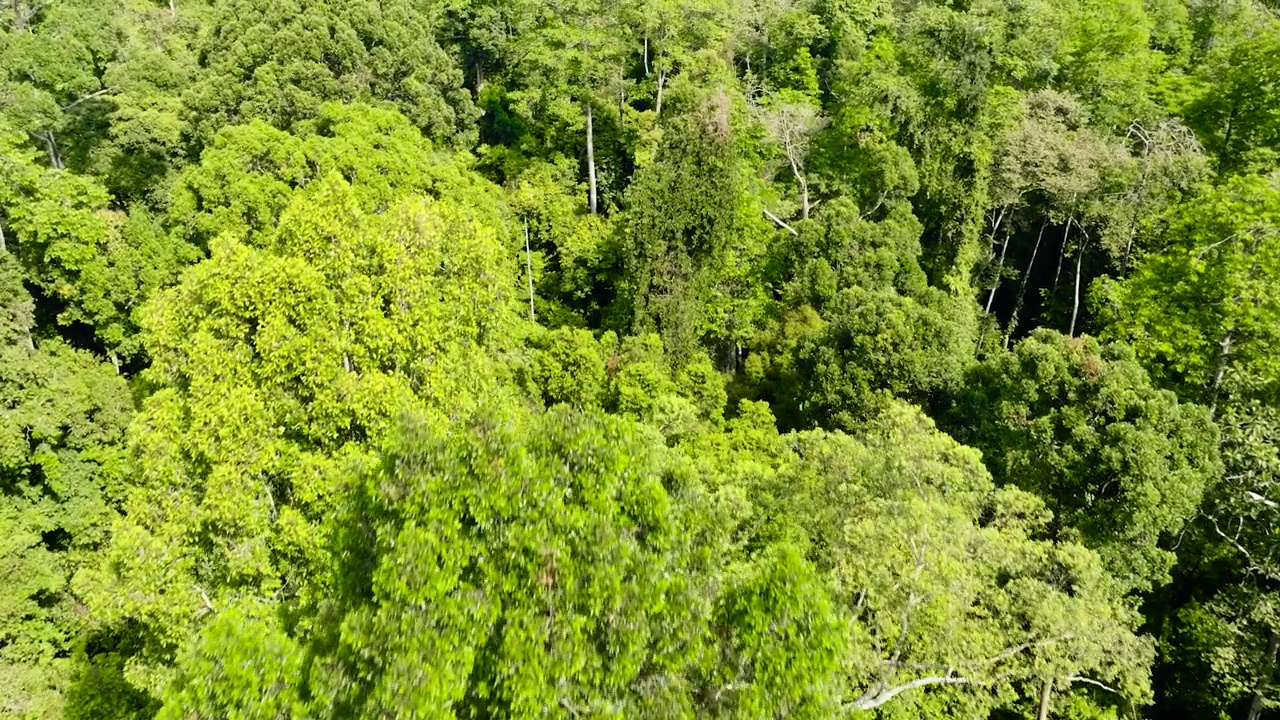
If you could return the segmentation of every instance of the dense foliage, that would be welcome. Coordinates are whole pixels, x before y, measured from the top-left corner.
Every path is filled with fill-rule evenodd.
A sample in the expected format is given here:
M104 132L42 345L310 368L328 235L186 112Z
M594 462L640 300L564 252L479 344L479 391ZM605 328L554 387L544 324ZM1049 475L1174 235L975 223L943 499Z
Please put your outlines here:
M0 720L342 718L1234 718L1280 717L1280 38L1280 11L1268 0L14 0L0 4Z

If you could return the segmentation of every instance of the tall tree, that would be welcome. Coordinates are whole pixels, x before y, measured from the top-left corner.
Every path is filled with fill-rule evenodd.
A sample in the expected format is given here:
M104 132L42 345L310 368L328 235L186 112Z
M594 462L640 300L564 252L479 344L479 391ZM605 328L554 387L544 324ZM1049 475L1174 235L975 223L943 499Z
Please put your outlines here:
M708 96L697 110L669 123L671 128L655 162L642 170L629 192L622 252L625 287L622 299L630 312L632 328L659 331L674 359L684 360L703 343L732 367L740 346L751 330L753 312L758 312L760 288L751 276L761 264L767 230L763 219L752 213L744 164L737 151L732 100L723 92Z
M62 717L65 695L73 674L72 656L86 627L82 606L68 586L73 573L93 561L95 552L106 540L117 508L126 491L125 430L134 410L127 385L107 363L52 338L33 344L31 300L23 287L20 266L8 253L0 250L0 539L0 697L0 715L41 720Z
M195 142L203 146L222 127L259 118L281 129L316 115L324 101L371 101L398 109L433 140L467 147L474 139L473 123L476 115L470 94L462 88L462 71L436 40L444 25L443 11L434 5L401 0L394 2L331 2L327 0L225 0L214 4L214 14L196 47L200 68L195 81L183 95Z
M227 236L214 246L212 257L187 271L179 285L160 294L149 306L144 325L152 365L146 374L157 390L144 403L133 440L138 470L121 523L99 566L77 579L98 621L109 626L130 623L142 629L145 645L133 661L144 688L159 696L173 654L211 614L235 607L254 609L299 601L314 594L324 562L322 520L333 512L347 464L367 457L401 410L426 405L461 411L501 375L490 353L509 339L515 319L514 273L493 221L467 206L450 201L410 200L380 216L362 213L352 189L332 174L294 201L276 230L252 236L252 245Z
M1179 403L1172 392L1154 388L1128 348L1102 345L1090 338L1069 338L1042 328L1018 344L1012 352L991 357L970 372L965 389L954 396L945 411L946 426L960 440L982 450L994 478L1003 485L1016 486L1039 495L1054 514L1054 537L1075 538L1097 550L1126 587L1145 589L1166 582L1175 557L1165 546L1194 517L1206 485L1220 473L1217 432L1204 407Z

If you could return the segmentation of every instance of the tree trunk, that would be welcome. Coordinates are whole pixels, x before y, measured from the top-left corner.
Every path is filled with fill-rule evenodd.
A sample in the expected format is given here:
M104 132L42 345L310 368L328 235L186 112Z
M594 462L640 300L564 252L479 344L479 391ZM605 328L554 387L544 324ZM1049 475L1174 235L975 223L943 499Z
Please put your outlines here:
M765 216L771 220L781 228L786 230L794 236L798 236L799 235L797 231L775 215L765 208L762 208L762 211Z
M1229 115L1224 135L1224 140L1222 150L1218 158L1218 169L1221 173L1229 156L1235 121L1238 113L1239 105L1238 101L1232 104L1232 109Z
M1280 646L1280 634L1273 630L1270 635L1268 645L1266 658L1268 679L1275 664ZM1263 703L1265 699L1261 688L1256 690L1248 713L1247 720L1258 720L1261 716L1263 708Z
M586 147L589 182L589 212L595 215L598 211L597 178L594 155L593 134L593 118L591 105L587 102L586 107Z
M3 226L0 224L0 253L7 252L6 238L3 230Z
M536 322L534 306L534 292L532 276L529 231L528 220L524 220L524 228L527 270L529 298L530 320Z
M55 169L63 169L63 164L57 150L56 141L52 131L46 130L43 136L52 167Z
M1229 364L1229 359L1231 352L1233 340L1233 332L1228 330L1220 342L1215 371L1210 390L1210 411L1211 419L1216 413L1216 407L1222 381Z
M1070 326L1069 336L1074 337L1077 321L1080 302L1081 278L1083 256L1087 247L1088 239L1087 234L1078 254L1074 286L1073 305L1073 309Z
M663 93L666 75L666 71L661 69L658 72L655 114L660 118L662 110Z
M1047 720L1049 712L1053 685L1052 680L1045 680L1042 690L1039 707L1037 715L1037 720Z
M996 276L993 281L987 301L985 305L984 312L989 315L999 283L1008 247L1009 239L1007 232L1003 244ZM1000 212L995 218L989 244L993 244L1004 219L1007 208L1001 208ZM981 329L976 348L980 354L984 342L988 324L984 322Z
M1064 233L1056 273L1055 271L1054 288L1056 289L1059 283L1065 250L1069 236L1069 232L1073 221L1073 216L1069 216L1067 225Z
M176 17L176 0L169 0L169 6L171 13L171 17Z
M1006 234L1002 247L1001 253L999 258L996 275L993 281L985 307L985 312L989 314L991 311L992 305L999 286L1004 263L1006 258L1009 241L1009 236Z
M649 58L649 39L647 35L644 38L643 63L645 76L648 77L650 73Z
M808 220L811 207L807 179L801 165L803 161L800 151L791 141L789 131L784 130L784 151L801 191L801 207L802 219Z
M1025 296L1029 281L1043 236L1048 221L1044 221L1041 227L1030 259L1021 281L1019 291L1010 320L1010 323L1005 336L1005 345L1007 349L1017 323L1018 317L1025 299Z

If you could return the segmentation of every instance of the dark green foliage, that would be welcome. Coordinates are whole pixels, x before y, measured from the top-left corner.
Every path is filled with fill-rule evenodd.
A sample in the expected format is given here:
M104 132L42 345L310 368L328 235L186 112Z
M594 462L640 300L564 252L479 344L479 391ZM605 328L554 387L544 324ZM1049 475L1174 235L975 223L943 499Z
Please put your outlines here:
M1222 471L1217 450L1218 433L1204 407L1179 403L1172 392L1154 388L1130 351L1119 345L1100 346L1093 338L1069 338L1041 329L1008 352L992 357L970 373L964 390L952 396L943 414L946 425L958 439L981 450L997 482L1029 490L1043 497L1055 518L1055 536L1078 539L1099 550L1117 575L1138 588L1165 581L1175 557L1165 546L1196 513L1205 486Z
M30 303L20 286L14 288L13 260L0 252L0 307L20 308L5 324L8 334L0 348L0 706L22 718L59 718L72 671L71 655L86 625L81 602L70 592L69 579L81 567L94 561L94 554L106 540L117 507L126 491L124 433L134 409L125 383L106 363L53 339L34 347L22 306Z
M705 549L688 548L679 529L679 512L662 487L661 456L628 423L556 411L540 420L494 417L466 432L445 434L417 422L397 442L382 471L367 482L350 558L357 564L340 571L343 578L368 594L340 600L344 630L329 678L319 681L322 705L372 718L401 713L530 717L559 706L565 711L632 715L647 705L680 705L682 668L697 654L699 617L708 611L690 572Z
M897 203L881 223L864 220L856 205L841 198L824 207L800 235L778 249L787 266L783 297L787 313L771 327L771 335L747 362L747 378L761 380L762 388L778 407L783 421L790 426L824 425L849 427L874 414L887 398L895 396L920 400L957 379L971 354L968 323L970 307L929 286L917 261L919 225L903 205Z
M731 102L723 93L709 97L700 108L674 122L653 163L639 173L628 197L628 219L623 246L624 297L632 314L631 326L639 331L658 331L668 351L681 360L691 355L700 344L719 350L735 340L751 297L749 287L737 289L732 284L743 267L749 268L761 248L753 244L753 232L744 220L746 183L736 154Z
M309 0L227 0L215 4L210 23L195 46L201 71L184 96L196 142L207 143L219 128L260 119L280 129L317 116L324 101L378 101L399 110L433 140L466 142L474 117L471 97L461 89L462 74L436 40L440 19L431 8L406 0L383 2Z

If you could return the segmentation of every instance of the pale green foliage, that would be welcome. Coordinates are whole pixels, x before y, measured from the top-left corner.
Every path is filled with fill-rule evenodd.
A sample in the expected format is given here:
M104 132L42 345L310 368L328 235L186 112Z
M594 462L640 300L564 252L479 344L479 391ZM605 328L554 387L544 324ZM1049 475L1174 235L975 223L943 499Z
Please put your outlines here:
M1277 62L1277 52L1280 47L1280 23L1265 11L1254 11L1249 23L1241 23L1239 32L1228 34L1206 54L1179 101L1179 109L1190 125L1198 131L1207 149L1216 159L1218 171L1224 174L1264 170L1273 166L1280 150L1280 124L1275 112L1276 101L1280 94L1280 66Z
M672 359L664 354L661 339L655 334L625 337L620 340L609 331L597 341L587 330L560 329L534 335L530 340L532 351L526 378L530 388L548 406L563 403L579 408L599 408L653 424L668 440L675 440L704 429L717 427L722 420L727 398L724 377L713 368L705 356L695 356L673 368Z
M548 404L564 403L577 407L596 407L602 399L606 381L606 361L601 349L589 331L562 328L551 332L535 341L531 372L534 380Z
M334 581L299 643L280 632L272 621L230 612L207 625L199 644L185 654L162 716L291 717L553 717L568 713L607 717L732 718L829 717L844 628L817 573L793 548L781 547L723 569L723 508L707 493L683 455L669 453L653 430L628 420L562 407L535 416L495 409L451 426L435 415L412 418L390 439L381 467L358 480L335 524Z
M597 317L604 310L596 292L606 278L616 218L584 212L581 198L586 191L577 180L576 164L564 160L556 163L534 162L523 168L503 168L504 172L515 176L507 182L507 203L522 225L521 230L528 232L529 254L525 272L532 272L536 291L536 314L538 321L548 327L581 326L586 319Z
M976 453L943 436L916 410L895 405L856 439L819 433L799 434L788 442L798 457L793 470L779 472L775 486L763 496L775 503L770 513L784 533L799 532L812 543L809 554L828 575L838 601L855 621L843 673L849 682L845 706L868 709L893 702L894 713L963 716L1018 699L1024 681L1063 681L1082 676L1119 684L1130 698L1141 701L1149 692L1145 672L1153 654L1150 641L1136 636L1139 617L1097 555L1074 543L1053 543L1038 539L1050 517L1036 497L1013 489L996 489Z
M299 697L299 678L305 665L304 650L270 621L234 610L217 614L202 632L199 641L182 656L178 675L156 720L184 720L188 718L211 716L234 720L302 719L308 717L306 706Z
M630 718L646 707L687 708L689 690L680 674L701 639L699 618L709 612L698 585L711 579L690 572L706 549L691 548L679 529L680 513L661 486L661 455L637 428L623 421L571 414L561 410L535 420L499 416L480 421L472 430L443 434L422 422L407 428L379 473L367 482L346 535L351 537L343 579L351 587L337 605L344 615L332 668L318 680L323 711L374 717L461 717L475 714L519 718L574 713Z
M793 546L781 545L748 562L729 569L729 580L713 616L714 628L724 636L715 659L714 686L720 688L708 701L704 717L745 718L827 718L837 711L838 675L847 644L847 625L835 609L823 579Z
M115 720L175 719L324 717L973 718L1035 717L1043 692L1053 719L1136 717L1152 697L1150 629L1163 649L1153 717L1264 716L1277 706L1277 409L1280 405L1275 179L1261 176L1279 155L1275 0L0 0L0 587L0 715ZM1096 332L1133 348L1053 335L1045 327ZM126 439L127 386L142 409ZM931 409L952 437L903 400Z
M184 151L180 94L195 63L185 43L190 26L147 0L130 0L31 2L16 0L7 7L9 17L0 20L5 31L0 34L0 120L23 132L41 151L43 160L56 168L65 167L92 172L121 199L141 200L162 184Z
M365 215L348 185L332 176L295 199L276 230L248 246L229 237L215 244L212 258L187 271L179 285L161 294L149 307L145 323L147 347L154 361L147 377L157 386L133 429L138 475L122 522L101 567L81 578L81 586L100 622L139 621L148 632L148 662L167 658L211 610L312 596L314 576L324 557L320 521L333 512L344 467L367 454L367 442L383 437L399 411L424 404L461 414L481 396L494 393L501 373L493 354L509 340L514 323L509 262L495 227L472 208L448 201L408 200L383 215Z
M204 243L223 232L265 231L277 225L294 192L333 173L345 179L362 211L382 213L406 194L425 193L467 203L494 215L501 212L497 189L470 171L466 157L441 150L423 137L404 116L392 110L367 106L326 103L317 107L315 118L286 133L259 120L221 130L204 150L199 164L188 169L175 184L169 216L181 233Z
M1280 322L1280 298L1275 291L1280 281L1280 245L1275 234L1280 224L1280 195L1276 179L1253 176L1234 179L1222 187L1204 190L1195 200L1175 210L1160 228L1159 241L1141 261L1133 276L1119 285L1102 288L1111 318L1109 333L1128 342L1157 378L1191 396L1211 400L1217 396L1224 372L1232 368L1243 368L1272 382L1280 378Z
M110 60L122 44L113 16L124 8L122 2L79 2L35 3L19 1L8 6L0 42L0 120L32 134L57 133L64 128L63 106L102 88L97 72L99 67ZM56 145L50 152L57 157Z
M886 717L983 717L996 708L1014 708L1034 700L1045 681L1063 693L1085 678L1115 686L1132 703L1150 697L1146 670L1154 656L1151 640L1137 635L1141 616L1098 554L1075 542L1045 540L1052 516L1038 497L1015 488L997 488L975 452L942 434L917 410L894 402L856 436L817 431L779 436L765 406L745 402L725 433L698 436L687 448L718 490L717 500L734 523L731 539L735 552L768 563L777 544L798 547L814 565L832 602L827 630L839 671L835 678L820 671L826 655L808 655L794 687L819 689L847 712L874 710ZM737 489L745 490L745 508L735 497Z

